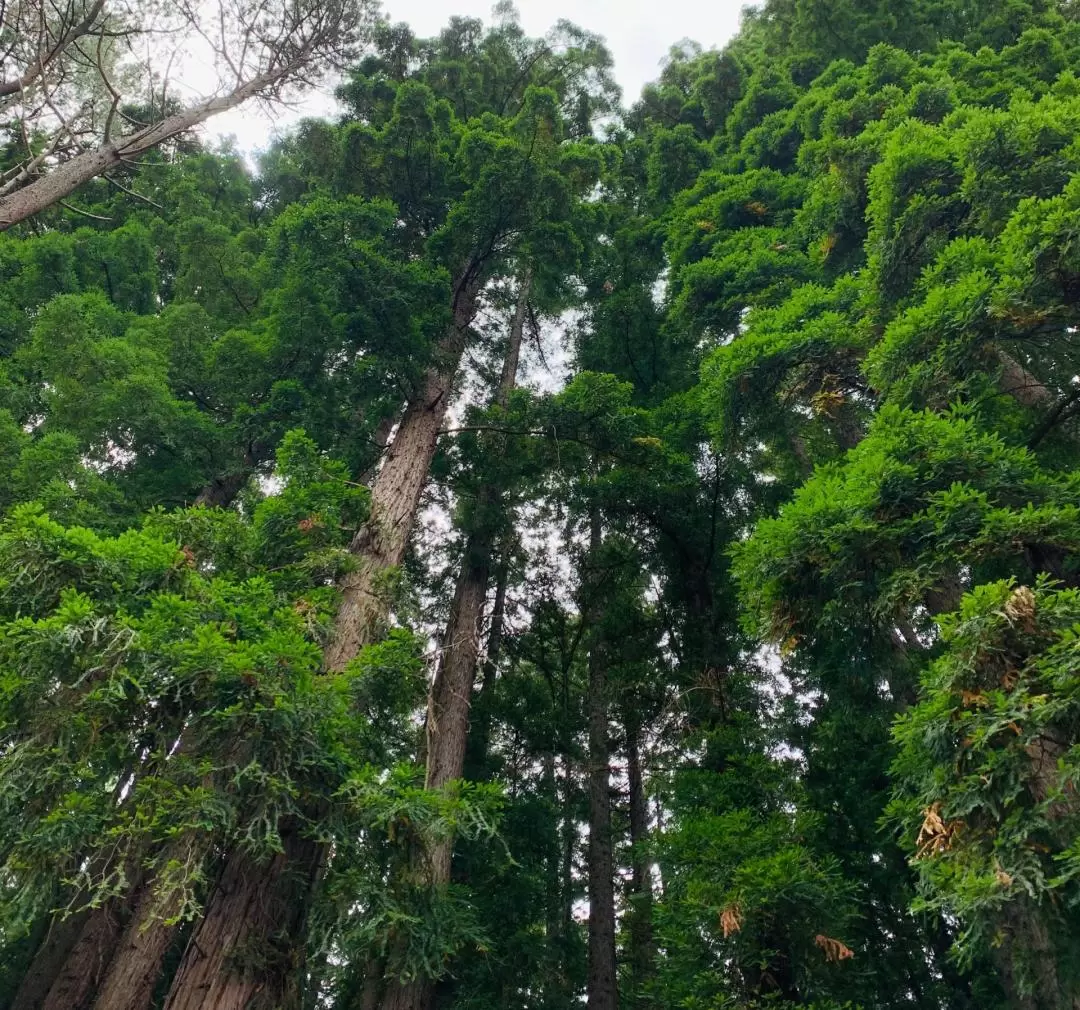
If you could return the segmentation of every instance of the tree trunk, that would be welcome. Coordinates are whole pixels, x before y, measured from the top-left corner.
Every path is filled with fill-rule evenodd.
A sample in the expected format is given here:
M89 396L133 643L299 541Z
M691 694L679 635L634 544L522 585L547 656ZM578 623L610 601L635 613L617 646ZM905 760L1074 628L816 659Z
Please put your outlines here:
M300 990L296 983L303 966L296 938L302 935L312 891L326 855L324 846L290 825L282 830L283 851L264 864L257 863L250 855L237 847L228 857L206 907L206 911L190 937L162 1010L295 1010L299 1005Z
M1063 992L1058 973L1057 957L1043 917L1029 899L1016 899L1004 907L1001 919L1001 942L996 952L1002 976L1002 982L1012 1010L1074 1010L1074 995Z
M196 506L202 505L211 508L228 508L247 484L251 476L252 470L246 469L241 472L214 479L204 487L193 503Z
M187 132L217 114L237 106L250 97L270 88L294 69L292 65L284 63L276 69L241 84L230 92L208 100L100 147L73 157L35 181L0 199L0 232L50 207L69 196L81 186L99 176L114 166L137 157L174 137Z
M564 939L570 936L573 925L574 882L574 854L577 831L577 823L573 815L574 781L573 764L569 755L564 753L563 760L563 817L561 823L560 882L560 908L561 934Z
M631 848L630 915L629 913L630 955L634 995L637 1002L642 1002L642 988L652 975L654 958L652 927L652 890L646 845L648 840L648 812L640 750L640 727L635 717L629 714L625 718L628 786L629 790L629 823Z
M463 775L473 689L478 660L483 607L487 596L496 537L492 525L492 513L499 507L500 489L484 486L477 509L479 524L468 538L443 641L443 651L430 692L426 727L427 749L426 789L439 790ZM520 288L500 381L492 403L505 409L514 388L527 309L530 282L527 274ZM382 1000L382 1010L426 1010L432 1004L434 979L421 978L402 982L391 976ZM413 868L425 885L438 890L450 883L453 838L439 840L417 858L424 863Z
M51 919L46 934L39 945L16 993L7 1010L40 1010L54 981L58 978L68 958L72 953L93 911L85 910L62 919L56 915Z
M369 519L354 537L349 549L358 559L358 568L341 581L342 600L324 660L329 671L341 671L377 634L390 605L380 581L387 571L403 562L420 499L435 452L470 325L475 312L480 279L470 270L456 287L453 325L436 353L436 363L426 371L420 392L408 405L372 486L372 510Z
M80 1010L89 1006L108 967L121 934L122 925L116 901L107 903L90 911L83 922L78 937L53 980L47 995L40 1004L41 1010Z
M1013 357L1001 348L995 348L994 352L1003 369L998 380L1002 392L1010 396L1024 407L1049 409L1055 405L1055 398L1046 386Z
M156 986L160 978L166 954L177 934L177 926L164 921L155 914L155 897L151 886L143 888L116 952L104 977L92 1010L147 1010L150 1006Z
M209 897L203 917L194 930L162 1010L292 1010L299 996L290 983L299 973L303 930L319 870L329 856L325 846L282 828L285 851L261 866L239 848L228 854L219 884ZM422 382L421 393L410 402L372 486L372 515L349 544L358 561L358 569L341 580L342 601L323 660L328 671L340 671L377 635L390 604L379 584L386 571L402 562L471 323L483 277L477 265L471 262L453 289L453 322ZM244 964L254 956L270 960Z
M614 866L612 841L606 661L602 643L595 632L588 659L589 778L588 782L589 804L588 886L589 903L587 1003L589 1010L617 1010L614 880ZM594 511L591 522L589 559L595 563L602 541L599 514ZM594 582L588 589L591 605L599 606L598 589Z

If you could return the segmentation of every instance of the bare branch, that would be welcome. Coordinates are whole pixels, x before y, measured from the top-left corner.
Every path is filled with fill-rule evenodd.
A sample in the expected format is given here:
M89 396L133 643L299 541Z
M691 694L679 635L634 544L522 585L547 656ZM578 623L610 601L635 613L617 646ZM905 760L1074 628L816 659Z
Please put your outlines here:
M115 179L108 175L103 175L104 179L118 189L127 194L160 210L166 209L160 204L146 196L135 191L125 186Z
M21 77L8 81L0 81L0 98L25 91L59 58L70 45L78 39L93 32L105 5L105 0L93 0L82 20L66 25L63 14L58 36L53 37L42 7L38 9L39 37L44 43ZM10 27L17 36L20 29L17 24ZM69 5L70 11L75 5Z
M113 218L95 214L75 206L63 200L58 200L59 205L72 212L98 221L109 222L113 221Z
M348 64L373 22L374 0L217 0L217 10L207 19L205 2L178 0L168 8L172 22L192 40L207 47L221 74L218 88L168 116L165 108L173 59L167 64L158 99L154 68L149 49L144 67L132 42L138 35L162 29L140 13L133 24L112 21L104 0L71 0L59 12L53 0L26 0L18 27L26 28L31 19L38 39L34 67L26 66L7 93L22 106L17 120L29 125L36 152L27 140L27 162L0 187L0 231L68 197L76 188L115 165L128 162L252 97L279 102L300 85L312 85L328 72ZM124 74L143 77L151 120L144 124L124 112ZM32 69L35 86L32 99L24 80ZM78 44L87 35L96 39L93 45Z

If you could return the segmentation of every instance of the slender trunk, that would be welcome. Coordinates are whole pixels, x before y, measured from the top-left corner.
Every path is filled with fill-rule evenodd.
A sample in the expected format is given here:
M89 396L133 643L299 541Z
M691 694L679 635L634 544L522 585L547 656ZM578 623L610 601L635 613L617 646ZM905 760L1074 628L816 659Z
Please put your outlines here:
M545 873L547 885L547 898L545 912L545 933L549 950L554 950L559 940L561 927L559 898L560 892L560 847L558 833L558 823L556 819L554 828L555 832L545 863ZM559 807L558 784L556 774L556 756L553 749L544 755L544 792L550 800L552 810L556 815Z
M653 898L647 853L648 831L647 802L640 750L640 727L636 718L629 714L625 718L628 786L629 790L629 822L631 849L630 914L629 918L630 948L633 988L636 1000L641 1003L644 986L652 975L654 956L652 928L652 904Z
M490 691L495 679L504 636L506 600L509 576L509 567L508 562L505 557L499 567L496 578L496 590L494 598L481 686L481 695Z
M301 950L294 940L303 933L311 893L325 858L324 846L289 825L282 832L283 851L274 855L268 864L259 864L241 849L234 849L227 859L201 919L191 935L162 1010L298 1010L300 995L297 979L303 968Z
M573 927L573 913L574 891L573 871L576 830L577 825L572 812L574 791L573 768L569 755L564 755L563 764L563 813L562 824L560 880L561 884L559 892L560 906L561 935L564 940L569 937Z
M283 63L279 68L243 83L230 92L208 100L98 148L73 157L33 182L0 199L0 232L52 206L67 197L84 184L101 175L114 166L137 157L174 137L187 132L217 114L237 106L248 98L270 88L294 68Z
M484 486L478 504L479 525L468 538L443 641L443 650L429 696L426 730L427 756L426 789L439 790L463 775L468 738L471 703L478 658L483 608L488 590L496 536L492 526L492 514L499 505L500 489ZM505 409L516 381L529 292L528 274L521 284L500 381L492 401ZM391 976L382 1000L382 1010L425 1010L432 1004L434 979L422 978L402 982ZM425 885L438 889L450 883L453 838L439 840L416 857L421 864L413 868Z
M612 842L606 660L602 643L595 633L588 660L589 777L588 783L589 801L588 887L589 902L587 1006L591 1010L617 1010L614 879L614 866ZM602 534L598 512L594 511L591 521L589 558L595 562L602 543ZM592 605L599 605L599 595L595 584L588 589Z

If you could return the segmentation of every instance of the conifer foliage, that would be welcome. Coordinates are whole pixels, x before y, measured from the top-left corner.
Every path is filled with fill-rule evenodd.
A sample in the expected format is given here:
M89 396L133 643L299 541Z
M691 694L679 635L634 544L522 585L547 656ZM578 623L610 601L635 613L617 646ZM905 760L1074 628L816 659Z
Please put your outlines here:
M902 1010L1077 1010L1080 986L1080 25L1071 4L764 2L721 51L674 47L657 81L624 101L602 38L565 21L533 39L508 2L424 40L361 4L222 5L219 57L242 97L313 85L313 72L342 66L337 118L306 120L251 165L188 131L214 109L126 102L121 40L158 24L106 3L0 6L0 43L10 55L0 94L0 384L0 1010Z

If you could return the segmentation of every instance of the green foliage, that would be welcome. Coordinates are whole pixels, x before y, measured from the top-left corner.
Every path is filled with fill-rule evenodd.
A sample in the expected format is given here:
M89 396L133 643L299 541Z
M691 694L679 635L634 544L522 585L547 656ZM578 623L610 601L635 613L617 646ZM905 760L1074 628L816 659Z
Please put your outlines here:
M90 218L58 209L0 245L0 1004L7 1002L59 912L128 901L146 882L160 920L195 922L229 853L266 867L302 837L328 855L296 936L245 944L243 965L271 974L288 942L298 1006L368 1007L373 985L436 984L436 1005L464 1010L571 1010L589 995L587 897L600 863L587 843L597 760L610 766L619 999L627 1009L1071 1007L1080 988L1076 948L1080 480L1078 392L1080 27L1069 4L766 0L721 52L680 43L631 109L622 110L602 39L565 22L532 39L505 3L489 25L457 16L431 40L386 21L339 89L340 118L306 121L249 168L235 152L184 141L79 191ZM341 582L367 562L372 479L393 426L436 370L451 373L454 406L437 447L410 556L377 576L395 602L383 635L338 674L323 668ZM458 571L484 579L463 777L431 790L420 770L429 680L453 642L442 637ZM492 397L520 296L526 382L506 397ZM426 859L452 851L452 882L433 887Z
M924 906L957 917L965 926L957 944L964 959L986 946L1018 947L1023 989L1036 992L1047 984L1044 961L1048 956L1060 965L1062 987L1070 984L1074 961L1077 813L1075 800L1077 717L1075 698L1079 657L1080 603L1075 590L1061 588L1043 575L1031 587L1010 581L983 584L964 597L959 611L942 619L943 654L923 672L920 703L898 721L894 732L899 750L892 768L897 790L888 817L899 826L917 869Z

